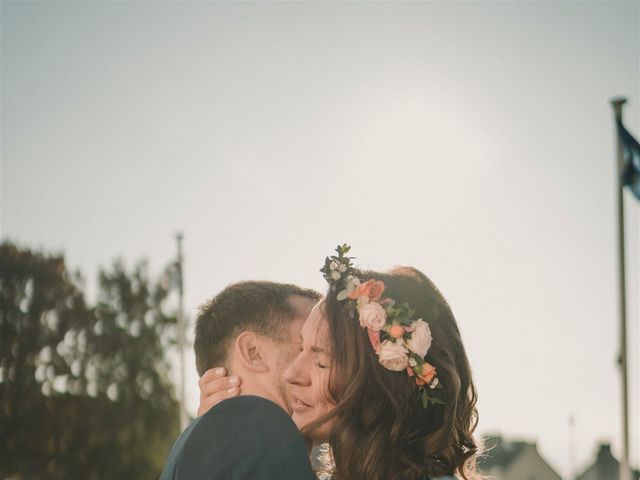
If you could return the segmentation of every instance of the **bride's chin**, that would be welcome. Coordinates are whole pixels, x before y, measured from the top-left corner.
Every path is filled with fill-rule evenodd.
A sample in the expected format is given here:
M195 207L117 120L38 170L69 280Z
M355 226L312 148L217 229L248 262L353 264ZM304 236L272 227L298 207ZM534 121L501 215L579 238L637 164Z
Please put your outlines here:
M302 415L294 410L292 415L292 419L293 421L296 425L299 430L303 430L304 426L310 423L307 419L304 418L304 415Z

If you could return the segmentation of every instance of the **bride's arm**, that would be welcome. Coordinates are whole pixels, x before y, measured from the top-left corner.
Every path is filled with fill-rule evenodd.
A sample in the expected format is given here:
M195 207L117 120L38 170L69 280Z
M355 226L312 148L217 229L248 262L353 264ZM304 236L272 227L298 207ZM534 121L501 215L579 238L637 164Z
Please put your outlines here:
M200 416L205 413L211 408L222 401L236 396L240 393L241 377L237 376L227 376L226 369L219 367L207 370L198 380L198 384L200 391L200 403L198 408L197 415Z

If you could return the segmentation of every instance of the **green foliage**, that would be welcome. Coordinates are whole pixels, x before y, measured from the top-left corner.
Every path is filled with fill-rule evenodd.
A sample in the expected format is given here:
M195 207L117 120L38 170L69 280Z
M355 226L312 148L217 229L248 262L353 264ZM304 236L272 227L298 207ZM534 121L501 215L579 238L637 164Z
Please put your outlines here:
M410 308L407 302L403 302L402 304L396 304L393 302L389 302L385 307L388 318L392 319L392 321L405 326L410 326L414 320L415 310Z
M442 387L439 385L431 389L427 385L422 385L418 387L418 391L420 396L423 408L428 408L429 404L438 405L445 405L444 395ZM429 390L432 390L431 394ZM435 391L435 393L432 392Z
M351 261L355 257L347 257L346 254L350 251L351 247L346 244L338 245L335 250L339 254L326 257L323 267L319 271L323 273L323 277L329 284L332 291L336 291L338 285L343 286L347 277L352 274L353 266ZM337 299L340 300L344 300L346 296Z
M165 457L178 431L178 410L169 376L170 367L165 357L175 335L175 317L166 312L167 290L149 280L143 262L128 272L119 262L99 275L98 301L94 308L86 305L79 276L69 275L62 256L40 254L5 243L0 246L0 429L2 433L0 451L0 478L76 478L91 479L134 478L158 478Z

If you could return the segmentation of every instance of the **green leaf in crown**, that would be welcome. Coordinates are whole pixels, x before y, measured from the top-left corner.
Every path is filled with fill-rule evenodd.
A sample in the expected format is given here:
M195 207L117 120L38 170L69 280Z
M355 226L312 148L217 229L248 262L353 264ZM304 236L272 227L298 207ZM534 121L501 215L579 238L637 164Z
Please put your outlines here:
M351 260L355 257L349 257L345 255L350 251L351 247L346 244L338 245L335 250L338 254L325 258L324 266L320 270L325 280L329 283L332 291L342 290L342 288L338 289L338 287L344 287L346 280L353 272L354 268ZM338 300L343 300L343 298Z

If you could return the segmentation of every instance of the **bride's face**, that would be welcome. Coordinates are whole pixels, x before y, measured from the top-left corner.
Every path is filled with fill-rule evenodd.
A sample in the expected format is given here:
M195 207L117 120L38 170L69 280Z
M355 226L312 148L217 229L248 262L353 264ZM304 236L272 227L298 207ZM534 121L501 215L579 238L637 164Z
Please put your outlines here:
M329 380L332 361L328 331L328 326L323 314L322 303L316 305L305 322L301 332L301 350L297 357L284 373L284 377L289 385L290 403L293 410L292 417L298 428L300 429L331 411L335 405L329 392ZM314 440L326 440L330 426L328 422L312 433Z

